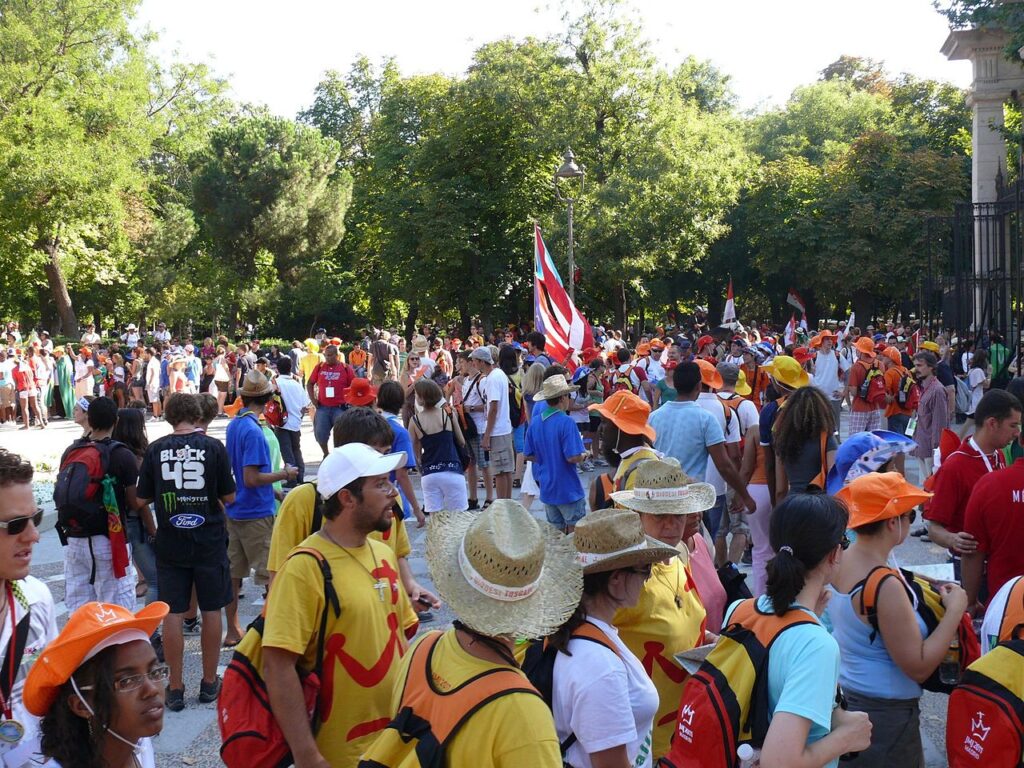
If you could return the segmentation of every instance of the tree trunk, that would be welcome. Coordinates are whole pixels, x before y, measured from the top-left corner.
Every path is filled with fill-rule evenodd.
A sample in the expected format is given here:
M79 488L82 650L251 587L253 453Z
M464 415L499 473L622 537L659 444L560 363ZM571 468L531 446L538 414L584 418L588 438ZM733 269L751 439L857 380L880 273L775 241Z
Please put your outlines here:
M47 330L51 333L51 337L56 334L59 325L59 321L57 316L49 289L45 286L39 285L37 288L37 298L39 306L40 322L41 328Z
M418 316L418 303L414 301L410 303L408 313L405 319L405 337L411 340L416 333L416 324Z
M874 306L874 300L869 290L861 289L854 292L852 299L852 306L856 317L855 324L860 327L863 332L867 325L872 324L872 317Z
M74 337L78 335L78 322L59 262L60 241L58 237L51 237L38 240L35 246L47 255L47 262L43 265L57 314L61 324L60 332L67 336Z
M626 290L625 283L620 283L617 287L615 299L615 328L621 330L625 330L627 306L626 305Z

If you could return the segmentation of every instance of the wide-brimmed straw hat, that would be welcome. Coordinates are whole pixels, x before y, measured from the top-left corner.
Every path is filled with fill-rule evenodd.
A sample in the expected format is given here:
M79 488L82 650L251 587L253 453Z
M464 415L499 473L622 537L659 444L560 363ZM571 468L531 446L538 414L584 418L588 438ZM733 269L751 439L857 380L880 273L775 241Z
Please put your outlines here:
M273 391L273 386L270 380L263 374L255 370L250 370L244 378L243 385L238 391L238 396L257 397L268 394Z
M809 382L809 376L798 361L792 357L784 355L777 355L768 363L764 367L770 377L779 384L789 389L796 389L806 386Z
M649 425L647 421L650 414L650 406L635 394L621 389L607 398L602 403L589 406L590 412L596 412L610 421L622 432L635 435L640 434L646 436L653 442L656 438L656 433L653 427Z
M583 567L584 574L595 573L651 564L668 559L678 554L677 550L644 533L640 519L633 511L621 509L598 509L589 513L578 522L569 538L575 545L577 552L577 560Z
M420 354L426 354L429 350L429 343L427 338L421 334L418 334L413 337L410 349L412 352Z
M576 391L580 388L574 385L570 385L566 380L564 375L559 374L550 377L544 381L541 390L534 394L533 401L538 402L558 398Z
M640 463L634 474L635 484L632 489L614 492L610 495L617 505L640 513L677 515L703 512L716 504L716 491L711 484L693 480L682 470L678 461L670 457L658 460L654 459Z
M481 512L437 512L430 516L427 534L426 555L429 571L440 596L465 625L487 636L535 639L547 636L563 625L576 609L582 593L582 567L576 562L576 551L571 541L554 527L539 522L517 501L499 499Z

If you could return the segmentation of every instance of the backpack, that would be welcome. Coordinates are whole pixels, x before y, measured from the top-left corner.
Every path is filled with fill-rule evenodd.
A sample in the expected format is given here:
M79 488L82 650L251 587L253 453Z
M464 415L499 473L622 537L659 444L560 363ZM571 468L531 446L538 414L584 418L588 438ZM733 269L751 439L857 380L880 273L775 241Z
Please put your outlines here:
M1024 763L1024 650L1024 638L1000 643L966 670L959 684L950 696L946 722L946 748L950 768L1021 768Z
M474 713L490 702L503 696L515 693L540 694L518 671L511 668L496 668L485 672L448 691L440 691L433 683L432 660L437 644L444 634L438 630L426 634L411 652L411 656L397 714L364 753L358 764L359 768L443 768L447 746ZM250 761L250 766L263 764Z
M864 379L858 388L857 396L873 406L885 401L886 391L883 372L873 366L868 369Z
M232 659L223 675L222 686L217 702L219 727L222 740L220 756L227 768L286 768L293 763L289 746L271 709L269 696L263 676L262 645L265 615L261 615L250 624L245 635L234 651ZM330 565L320 550L299 546L290 553L289 559L301 555L311 556L317 559L324 581L325 608L320 619L314 670L300 677L306 711L314 737L319 729L318 705L328 614L331 609L340 617L341 606L333 584Z
M900 378L896 394L896 402L901 408L911 411L915 411L920 403L921 395L921 389L916 380L910 372L905 372Z
M83 436L67 448L62 456L54 486L53 497L58 514L57 524L62 540L67 537L79 538L97 535L108 535L108 514L103 504L103 493L102 482L107 473L111 454L114 449L122 444L114 440L94 442Z
M615 369L612 381L612 392L625 391L636 394L640 386L638 376L635 384L633 380L633 372L638 368L635 366L631 366L625 371L622 370L622 366Z
M877 595L882 583L890 577L899 578L899 572L904 576L901 580L910 598L916 605L916 611L924 622L929 635L934 631L945 614L939 594L929 582L919 579L912 573L902 569L898 572L885 566L878 566L872 570L864 580L861 598L864 614L873 629L868 641L872 643L879 630L877 615ZM964 613L956 633L960 649L960 674L981 655L979 641L969 614ZM937 667L921 685L927 691L949 694L955 686L941 682Z
M280 392L275 392L265 406L263 414L268 424L272 427L278 428L282 428L288 417L288 412Z
M684 686L677 721L677 729L672 739L669 753L658 762L659 768L735 768L738 764L737 747L745 743L760 749L767 733L770 715L768 697L768 659L771 645L781 633L795 626L817 624L817 620L801 610L790 610L783 616L763 612L757 607L755 598L738 603L715 646Z
M521 388L515 384L516 383L509 377L508 383L509 417L513 430L525 422L525 413L526 409L523 394Z
M553 676L555 663L559 650L544 640L532 644L527 650L522 663L522 670L548 706L552 708L553 698ZM592 623L586 621L571 632L570 639L583 639L603 646L622 658L619 650L603 631ZM577 740L576 733L571 733L559 744L563 758L568 750Z

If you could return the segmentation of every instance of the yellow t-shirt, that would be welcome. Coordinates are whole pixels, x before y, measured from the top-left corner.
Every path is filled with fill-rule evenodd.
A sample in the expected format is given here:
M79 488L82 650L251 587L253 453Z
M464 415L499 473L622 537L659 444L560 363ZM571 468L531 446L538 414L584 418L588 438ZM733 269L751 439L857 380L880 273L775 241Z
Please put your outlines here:
M674 659L674 654L700 645L703 638L706 614L688 566L675 556L668 565L661 563L654 564L651 578L647 581L636 606L616 612L613 623L618 628L620 637L641 662L657 688L660 701L653 729L653 763L667 753L675 726L683 685L688 675Z
M559 743L550 710L540 697L529 693L512 693L493 700L475 712L456 734L447 748L445 766L461 768L465 766L487 766L491 768L561 768L562 762ZM454 630L448 630L438 642L433 653L431 671L434 684L440 691L448 691L474 677L496 668L507 668L468 654L457 641ZM411 652L403 660L401 670L395 680L391 708L397 713L408 674Z
M303 541L310 533L313 521L315 497L315 483L303 483L287 493L278 511L273 530L267 565L268 571L276 573L281 567L292 549ZM393 551L396 558L408 557L411 552L411 546L403 520L395 515L390 531L383 533L373 532L368 537L386 543Z
M395 558L390 548L370 539L363 547L342 549L316 533L301 544L322 551L329 563L342 610L339 618L331 608L327 624L321 695L321 726L316 740L322 756L333 766L353 766L378 731L385 727L392 717L391 696L401 659L407 650L407 633L414 633L418 620L400 583ZM275 580L267 602L263 646L283 649L301 656L300 666L306 671L314 667L320 617L326 607L320 567L312 557L300 556L285 561ZM384 591L373 588L377 581L387 583Z
M641 447L633 453L622 459L614 475L613 480L616 485L616 490L619 490L617 486L619 479L625 476L636 464L647 460L659 458L657 453L653 449L645 447ZM625 487L620 490L627 490L634 488L636 481L636 471L632 471L626 481Z
M299 361L299 365L304 385L308 380L313 370L318 364L324 360L323 355L318 353L315 354L307 352Z

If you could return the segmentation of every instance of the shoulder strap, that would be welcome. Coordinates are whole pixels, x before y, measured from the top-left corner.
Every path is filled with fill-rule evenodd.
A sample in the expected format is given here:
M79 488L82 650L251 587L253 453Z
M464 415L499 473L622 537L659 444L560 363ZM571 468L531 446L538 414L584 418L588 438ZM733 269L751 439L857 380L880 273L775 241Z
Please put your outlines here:
M794 626L820 623L800 609L790 610L778 617L775 613L762 611L757 605L757 598L749 598L740 602L731 614L728 625L722 629L722 634L732 637L748 632L753 634L763 647L767 649L782 632Z
M828 435L824 430L820 436L821 462L820 472L810 481L808 485L812 485L825 491L828 472L827 449Z
M598 508L605 508L611 497L611 493L616 489L610 476L606 473L602 473L598 478L598 498L596 499Z
M317 532L322 528L323 520L323 501L317 489L316 481L311 481L307 484L312 486L314 495L314 502L313 515L310 535Z
M872 642L879 631L879 627L877 615L877 600L879 591L884 581L891 577L899 579L898 572L886 566L875 566L858 586L862 586L860 598L861 606L861 611L865 616L873 629L868 641Z
M571 638L581 639L593 642L603 646L616 654L621 659L622 657L621 652L602 630L589 621L585 621L571 633Z
M31 622L31 608L30 605L16 627L14 648L8 647L8 651L3 660L2 670L19 670L26 646ZM2 691L4 701L11 701L11 686L13 682L8 674L0 675L0 691ZM11 655L13 651L13 659Z

